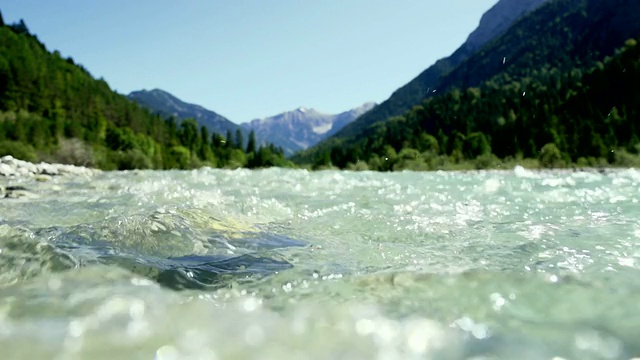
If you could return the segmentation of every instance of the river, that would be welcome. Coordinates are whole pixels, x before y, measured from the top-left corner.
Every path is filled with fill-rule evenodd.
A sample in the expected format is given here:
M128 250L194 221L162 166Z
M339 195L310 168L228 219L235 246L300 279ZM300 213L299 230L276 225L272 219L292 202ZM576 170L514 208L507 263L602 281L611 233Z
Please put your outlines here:
M225 170L106 172L89 177L59 176L46 181L0 178L0 185L24 188L29 196L0 199L0 359L568 359L629 359L640 356L640 174L637 170L534 172L518 168L508 171L404 173L343 172L270 169L257 171Z

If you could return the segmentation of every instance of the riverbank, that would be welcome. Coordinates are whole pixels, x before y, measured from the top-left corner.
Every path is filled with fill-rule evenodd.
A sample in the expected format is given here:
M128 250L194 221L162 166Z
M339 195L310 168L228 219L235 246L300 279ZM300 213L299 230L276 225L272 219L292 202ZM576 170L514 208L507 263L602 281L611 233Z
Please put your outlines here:
M472 160L466 159L457 159L443 155L434 155L430 153L420 153L408 151L402 151L395 156L388 157L383 160L375 157L367 162L359 160L356 164L348 163L345 169L356 171L378 170L383 171L462 171L485 170L511 170L519 166L531 170L538 170L561 169L576 171L584 169L598 169L602 171L606 169L633 168L640 168L640 153L630 153L624 150L613 151L609 159L601 158L580 158L574 162L561 158L560 154L555 154L554 157L543 156L536 158L509 157L501 159L491 154L484 155ZM324 165L307 168L316 170L339 169L331 165Z
M624 161L618 161L612 164L608 163L605 159L591 159L592 161L583 161L576 163L557 163L552 166L544 166L536 159L508 159L502 160L492 157L492 161L478 161L480 160L453 162L442 161L437 163L425 164L416 159L409 161L396 161L389 171L395 172L410 171L420 172L443 171L465 172L486 171L512 171L518 168L534 171L571 172L605 172L616 169L633 168L640 167L640 156L634 156L631 162L626 156ZM106 170L82 166L78 166L66 164L41 162L37 164L15 158L10 155L0 157L0 178L34 178L39 181L47 181L50 177L61 176L93 176ZM317 167L307 166L301 166L297 169L312 171L334 170L339 171L376 171L369 168L365 162L359 162L342 169L330 165Z
M42 186L36 186L35 183L50 183L53 178L68 177L80 177L89 178L103 171L81 166L77 166L65 164L47 163L43 162L36 164L26 161L16 159L9 155L0 158L0 199L5 198L37 198ZM51 189L55 190L55 185L50 185L54 188Z
M85 176L91 176L101 172L101 170L78 166L63 164L47 163L43 162L36 164L30 162L17 159L9 155L0 158L0 176L8 178L21 176L25 177L41 177L66 175Z

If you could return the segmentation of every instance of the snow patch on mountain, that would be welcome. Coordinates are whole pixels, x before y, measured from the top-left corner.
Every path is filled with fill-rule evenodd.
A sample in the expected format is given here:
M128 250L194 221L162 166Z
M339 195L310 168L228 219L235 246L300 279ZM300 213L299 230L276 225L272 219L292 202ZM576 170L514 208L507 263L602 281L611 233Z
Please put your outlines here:
M332 129L333 125L334 124L330 122L328 123L313 127L312 129L315 133L320 135L324 134L328 132Z
M374 107L375 103L370 102L359 107L339 114L327 114L319 112L312 108L300 107L295 110L262 119L256 119L240 125L248 131L253 130L258 137L283 148L286 155L291 155L296 152L307 148L334 134L343 127Z

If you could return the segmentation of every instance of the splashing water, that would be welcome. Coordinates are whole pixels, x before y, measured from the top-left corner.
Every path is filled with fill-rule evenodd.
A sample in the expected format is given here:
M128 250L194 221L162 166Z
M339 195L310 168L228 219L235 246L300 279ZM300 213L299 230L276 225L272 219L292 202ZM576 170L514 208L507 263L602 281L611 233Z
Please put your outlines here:
M0 185L22 186L34 195L27 198L0 200L0 345L2 359L375 359L629 359L640 355L640 312L640 172L633 170L598 172L532 172L519 168L509 172L391 173L311 172L295 170L227 171L223 170L105 173L89 178L59 177L43 183L25 179L0 179Z

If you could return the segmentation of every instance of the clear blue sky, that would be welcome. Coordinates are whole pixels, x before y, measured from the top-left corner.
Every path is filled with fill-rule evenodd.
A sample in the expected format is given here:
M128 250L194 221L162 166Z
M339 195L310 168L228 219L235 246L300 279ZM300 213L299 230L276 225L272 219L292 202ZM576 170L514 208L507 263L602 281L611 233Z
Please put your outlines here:
M370 101L381 102L437 60L452 53L476 27L481 17L497 0L183 0L5 0L0 6L5 22L15 22L23 18L30 30L51 50L59 50L63 56L70 56L97 77L102 77L118 92L126 94L133 90L158 88L168 91L185 101L202 105L238 123L273 115L305 105L327 113L341 112Z

